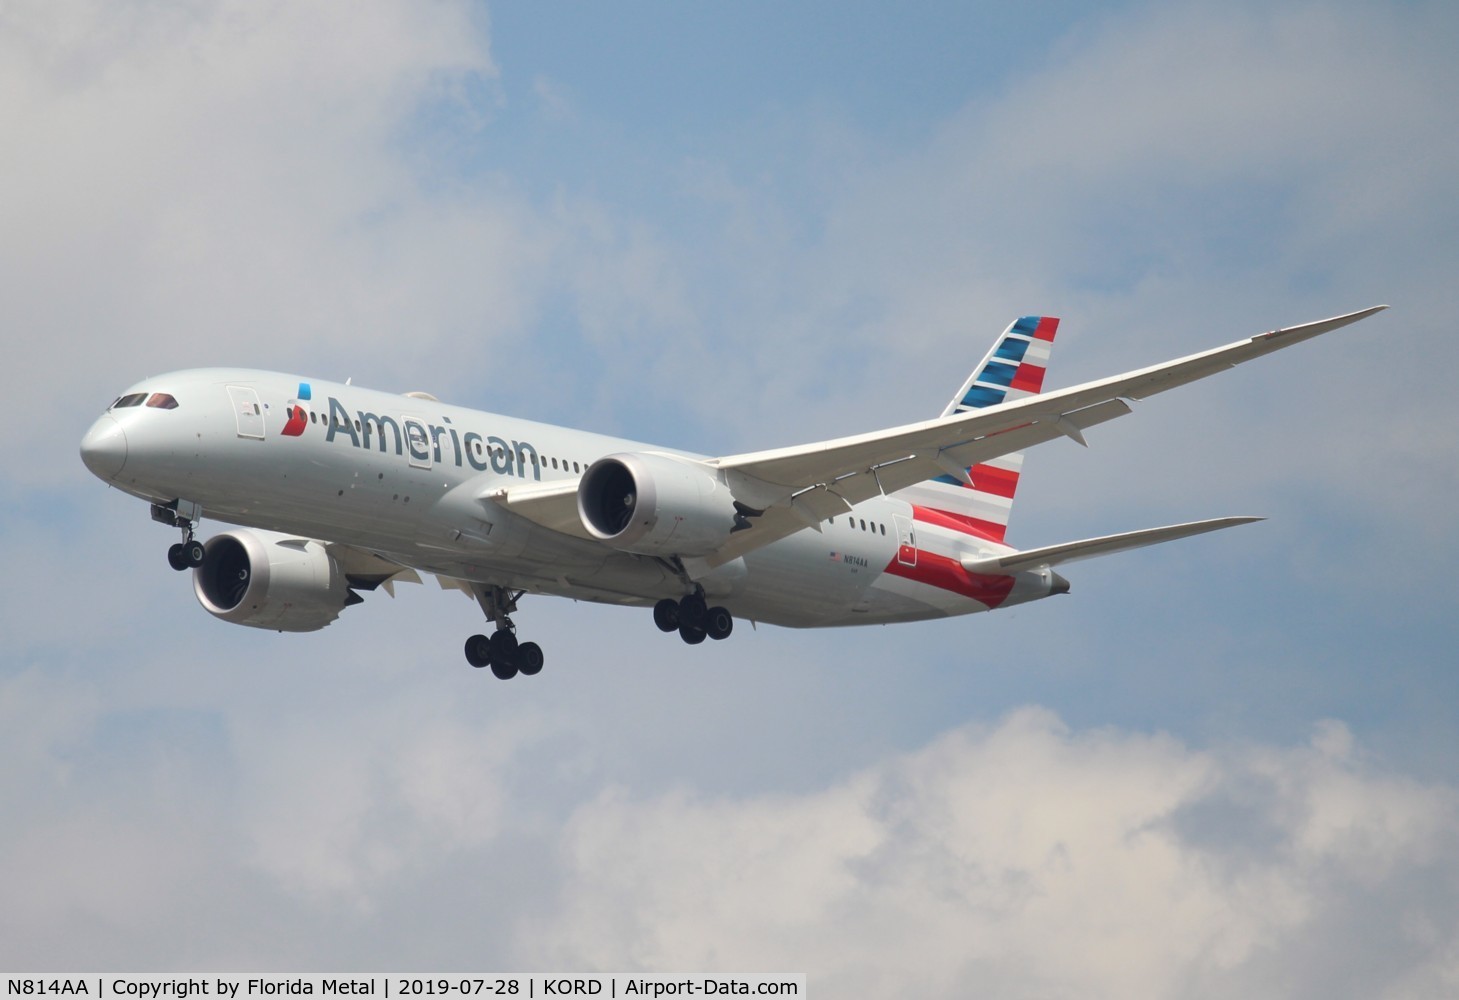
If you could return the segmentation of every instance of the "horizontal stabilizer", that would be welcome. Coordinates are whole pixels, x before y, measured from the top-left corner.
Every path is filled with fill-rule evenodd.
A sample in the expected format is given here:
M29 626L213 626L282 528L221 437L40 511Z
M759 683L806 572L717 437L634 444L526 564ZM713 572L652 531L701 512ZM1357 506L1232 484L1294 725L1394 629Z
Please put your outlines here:
M1046 565L1052 565L1152 545L1264 519L1251 516L1234 516L1133 531L1010 553L993 557L966 557L961 561L964 568L971 573L1003 575Z

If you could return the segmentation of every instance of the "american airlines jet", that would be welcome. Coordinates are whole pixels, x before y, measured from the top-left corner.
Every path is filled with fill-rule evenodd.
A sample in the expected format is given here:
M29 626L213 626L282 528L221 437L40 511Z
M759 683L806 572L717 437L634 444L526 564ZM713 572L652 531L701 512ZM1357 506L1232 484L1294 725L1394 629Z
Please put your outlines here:
M97 477L149 503L153 519L182 530L167 559L176 570L192 569L195 595L206 611L230 623L281 631L317 631L372 591L428 575L475 598L495 631L466 639L465 659L503 679L540 672L544 655L536 642L520 641L511 618L524 594L540 594L650 608L655 626L692 644L728 638L737 619L801 628L905 622L1005 608L1070 590L1054 566L1259 520L1225 517L1026 549L1009 546L1004 537L1025 448L1062 437L1084 444L1087 429L1131 412L1127 400L1139 400L1358 321L1386 307L1270 332L1173 361L1056 391L1041 391L1058 319L1033 316L1015 320L935 419L834 440L715 458L449 405L424 392L398 394L273 372L235 369L191 369L148 378L121 394L83 437L80 457ZM200 542L194 534L203 516L238 526Z

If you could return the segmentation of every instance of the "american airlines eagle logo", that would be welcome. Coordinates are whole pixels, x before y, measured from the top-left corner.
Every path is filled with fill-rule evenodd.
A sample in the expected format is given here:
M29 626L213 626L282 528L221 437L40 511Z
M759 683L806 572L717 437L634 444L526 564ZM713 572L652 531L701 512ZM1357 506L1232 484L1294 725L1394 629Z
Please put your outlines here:
M308 422L306 412L302 406L296 404L289 409L289 418L281 432L283 436L301 436Z
M302 406L296 403L288 409L289 418L281 432L282 436L301 436L308 422L308 414ZM296 400L307 401L312 400L312 388L310 382L300 381L296 396Z

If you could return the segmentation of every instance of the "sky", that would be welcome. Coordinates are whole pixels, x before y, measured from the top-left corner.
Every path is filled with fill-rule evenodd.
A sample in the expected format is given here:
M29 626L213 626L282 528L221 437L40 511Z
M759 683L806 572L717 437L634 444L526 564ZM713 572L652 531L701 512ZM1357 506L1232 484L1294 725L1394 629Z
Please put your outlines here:
M671 4L0 0L0 316L10 404L0 489L0 967L34 971L804 971L816 997L1428 997L1459 994L1459 629L1455 596L1459 314L1459 15L1446 3ZM802 632L762 626L692 649L654 630L647 612L530 598L515 621L548 655L542 675L503 684L463 663L461 641L482 626L476 605L431 583L373 596L318 634L281 636L212 620L164 558L175 536L80 465L78 439L116 393L144 376L199 365L247 365L360 383L716 455L794 444L934 416L1011 318L1035 312L1063 318L1048 385L1068 385L1381 302L1393 308L1354 327L1138 405L1128 419L1030 451L1009 538L1023 547L1231 513L1266 515L1264 523L1068 567L1072 595L988 615L895 627Z

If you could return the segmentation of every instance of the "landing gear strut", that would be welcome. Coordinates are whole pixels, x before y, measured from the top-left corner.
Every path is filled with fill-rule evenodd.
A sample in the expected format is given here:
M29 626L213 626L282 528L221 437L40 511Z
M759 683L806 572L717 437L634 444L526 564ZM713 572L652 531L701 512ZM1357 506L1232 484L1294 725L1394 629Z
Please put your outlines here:
M201 508L195 503L179 500L167 505L153 504L151 510L152 517L159 522L180 528L182 532L182 541L171 546L167 554L169 564L174 570L183 571L201 566L204 560L205 552L203 544L194 538L195 523L201 518Z
M541 671L545 659L540 647L534 642L519 643L515 626L508 615L516 610L522 591L512 592L500 586L472 585L472 590L487 617L496 623L497 629L489 636L482 634L472 635L466 640L464 650L468 663L475 668L489 667L498 679L507 680L519 674L532 677Z
M655 624L663 632L677 631L684 642L692 645L702 643L706 638L721 640L729 636L733 629L733 617L727 609L719 606L708 607L701 588L679 600L668 598L658 601L653 612Z

